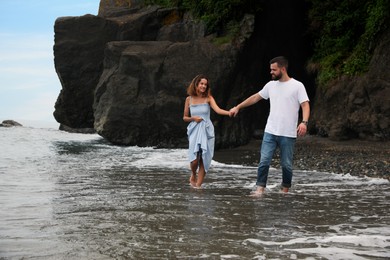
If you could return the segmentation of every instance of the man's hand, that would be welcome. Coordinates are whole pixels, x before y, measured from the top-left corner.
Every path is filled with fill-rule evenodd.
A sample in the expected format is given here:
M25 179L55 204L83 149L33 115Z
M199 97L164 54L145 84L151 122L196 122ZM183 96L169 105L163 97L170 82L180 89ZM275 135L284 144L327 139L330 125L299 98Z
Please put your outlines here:
M298 136L304 136L306 134L307 130L307 125L304 123L300 123L297 128L297 132Z

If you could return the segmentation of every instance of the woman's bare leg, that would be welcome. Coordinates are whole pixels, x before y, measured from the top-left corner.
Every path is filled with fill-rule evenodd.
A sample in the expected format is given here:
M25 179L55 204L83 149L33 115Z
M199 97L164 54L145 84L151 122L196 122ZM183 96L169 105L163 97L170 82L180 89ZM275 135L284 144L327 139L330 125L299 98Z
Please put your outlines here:
M192 172L189 180L191 185L194 186L196 186L197 178L196 174L198 173L196 173L198 166L198 161L197 159L195 160L190 163L190 167Z
M203 162L201 159L200 162L198 174L198 178L196 183L196 187L200 188L203 182L204 178L206 174L204 167Z

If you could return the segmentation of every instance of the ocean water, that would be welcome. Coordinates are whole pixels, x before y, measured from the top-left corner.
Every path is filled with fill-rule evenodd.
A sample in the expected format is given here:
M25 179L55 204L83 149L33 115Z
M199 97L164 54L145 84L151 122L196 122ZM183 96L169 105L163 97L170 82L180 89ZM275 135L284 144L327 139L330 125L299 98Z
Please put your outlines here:
M49 128L18 127L14 128L0 128L0 259L390 259L390 185L387 180L311 171L295 171L291 194L281 194L278 189L281 174L279 169L271 169L266 195L254 198L248 196L255 188L256 168L213 161L211 169L206 178L203 189L193 189L188 185L189 169L185 150L112 146L97 135L72 134Z

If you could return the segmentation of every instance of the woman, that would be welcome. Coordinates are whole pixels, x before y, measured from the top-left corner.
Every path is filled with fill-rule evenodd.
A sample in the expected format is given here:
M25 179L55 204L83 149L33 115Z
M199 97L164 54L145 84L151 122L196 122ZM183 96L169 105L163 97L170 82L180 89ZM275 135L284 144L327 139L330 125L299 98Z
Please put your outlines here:
M210 119L210 106L217 114L224 115L229 115L229 111L224 110L219 108L210 92L209 80L203 75L197 75L192 81L187 90L188 96L185 101L183 121L188 122L187 132L189 143L189 148L188 153L191 171L190 183L192 187L200 188L203 182L205 176L209 169L214 152L214 145L215 141L214 134L214 127Z

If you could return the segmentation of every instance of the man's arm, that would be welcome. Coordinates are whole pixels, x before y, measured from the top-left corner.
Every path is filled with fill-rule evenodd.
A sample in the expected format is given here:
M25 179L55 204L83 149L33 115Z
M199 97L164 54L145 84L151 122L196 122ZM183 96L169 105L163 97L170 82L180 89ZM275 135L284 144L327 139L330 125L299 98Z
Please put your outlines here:
M308 101L304 101L306 102L301 103L302 115L302 120L298 126L297 130L298 136L303 136L306 134L307 130L307 126L310 115L310 106Z
M309 101L306 101L301 104L302 111L302 115L303 121L309 122L307 121L309 121L310 113L310 108Z
M250 106L256 103L262 99L262 98L259 93L255 93L239 104L231 109L230 110L230 116L236 116L238 113L240 109Z

